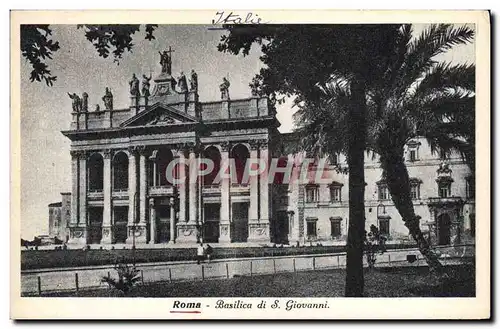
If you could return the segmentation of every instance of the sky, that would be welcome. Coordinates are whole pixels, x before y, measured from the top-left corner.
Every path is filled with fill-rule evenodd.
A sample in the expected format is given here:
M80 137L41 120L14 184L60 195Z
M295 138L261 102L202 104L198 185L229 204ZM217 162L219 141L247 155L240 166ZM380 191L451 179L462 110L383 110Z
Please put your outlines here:
M73 25L51 25L53 40L59 41L61 47L47 63L57 80L51 88L44 83L28 81L31 67L21 56L21 236L26 239L32 239L35 235L48 233L48 203L61 201L60 192L71 192L70 142L60 131L69 129L71 120L71 101L67 92L80 94L87 92L89 96L89 110L93 110L97 102L104 109L101 98L106 87L110 88L114 96L114 109L126 108L130 103L128 82L134 72L139 78L143 74L156 76L160 73L159 52L171 46L174 51L172 58L172 74L177 77L182 70L188 77L192 68L197 72L200 101L211 101L220 99L219 84L224 76L228 77L231 84L230 93L232 99L250 97L249 83L262 66L259 59L260 49L255 46L247 57L237 56L218 52L217 45L224 31L210 30L201 25L161 25L154 33L156 40L144 40L145 33L143 28L133 36L133 52L125 52L118 65L110 58L99 57L93 45L87 41L82 30ZM439 56L439 60L455 63L474 63L474 43L456 47L445 55ZM292 131L294 109L290 108L291 101L277 107L277 118L281 123L280 132ZM414 26L415 35L419 34L426 26L422 24Z

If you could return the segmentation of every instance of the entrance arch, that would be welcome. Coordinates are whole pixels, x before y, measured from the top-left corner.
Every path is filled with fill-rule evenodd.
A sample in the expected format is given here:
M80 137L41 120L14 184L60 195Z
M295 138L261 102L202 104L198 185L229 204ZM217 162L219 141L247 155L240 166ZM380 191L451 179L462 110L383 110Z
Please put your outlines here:
M450 215L446 213L444 213L437 217L438 239L438 244L441 245L449 245L451 242L451 228L450 230L451 220Z

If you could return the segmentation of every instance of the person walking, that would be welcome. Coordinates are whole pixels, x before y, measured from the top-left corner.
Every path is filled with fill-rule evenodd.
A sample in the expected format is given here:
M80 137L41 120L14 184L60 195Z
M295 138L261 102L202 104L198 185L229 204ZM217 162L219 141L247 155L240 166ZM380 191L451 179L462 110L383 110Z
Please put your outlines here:
M211 256L213 252L213 249L208 243L205 250L206 256L207 254L207 260L209 264L211 260Z
M203 244L204 243L200 243L197 249L197 264L200 264L201 260L202 262L204 257L204 252L205 250Z

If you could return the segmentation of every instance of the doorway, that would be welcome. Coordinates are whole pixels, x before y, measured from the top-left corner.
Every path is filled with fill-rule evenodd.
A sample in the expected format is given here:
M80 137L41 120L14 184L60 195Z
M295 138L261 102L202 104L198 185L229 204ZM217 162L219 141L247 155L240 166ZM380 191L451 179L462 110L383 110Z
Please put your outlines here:
M273 235L274 241L274 243L283 244L288 244L289 224L288 216L286 211L278 211L277 213L277 217L275 222Z
M238 202L232 204L232 228L231 232L233 242L247 242L248 238L248 220L249 202Z
M89 244L100 244L102 236L103 209L102 207L89 207L88 210L89 225L88 230L88 240L87 238Z
M164 243L169 242L170 238L170 206L162 205L156 206L156 237L155 241L158 241L158 243Z
M128 213L128 206L115 206L114 209L113 219L114 243L125 243L127 238Z
M220 210L220 203L210 203L204 205L204 214L203 237L203 241L209 243L218 243L219 237Z
M451 241L451 230L450 232L451 219L449 215L445 213L439 216L437 225L438 227L438 244L441 245L449 245Z

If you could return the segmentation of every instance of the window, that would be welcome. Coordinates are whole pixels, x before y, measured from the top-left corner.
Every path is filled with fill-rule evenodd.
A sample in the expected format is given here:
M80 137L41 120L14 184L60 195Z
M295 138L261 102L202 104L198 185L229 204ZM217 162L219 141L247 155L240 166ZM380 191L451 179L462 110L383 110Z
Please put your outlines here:
M417 151L415 148L414 150L410 150L410 162L414 162L418 160L417 155Z
M342 184L333 184L331 185L330 186L330 202L340 202L341 200L341 194Z
M390 227L389 223L390 219L388 218L379 218L379 228L380 234L385 235L389 235L390 231Z
M389 193L388 188L386 184L379 184L378 189L378 196L379 200L389 200Z
M412 199L420 199L420 188L421 180L415 178L411 178L410 181L410 194Z
M469 199L474 199L475 197L475 180L473 177L470 177L466 178L466 198Z
M330 217L331 227L331 237L336 238L340 237L342 235L341 230L341 223L342 219L337 217L332 217L331 219Z
M421 143L415 140L412 140L407 143L408 149L408 156L407 160L411 162L414 162L419 160L419 157L418 150Z
M334 155L333 153L330 157L330 161L332 165L337 165L338 163L338 155L336 152Z
M440 181L438 184L439 192L438 190L439 196L439 197L444 198L450 197L451 195L451 182L449 181Z
M309 203L318 202L319 197L318 186L314 186L308 186L305 188L306 196L306 203Z
M315 237L316 237L316 226L317 218L308 218L306 219L307 223L306 230L307 236L308 238Z

